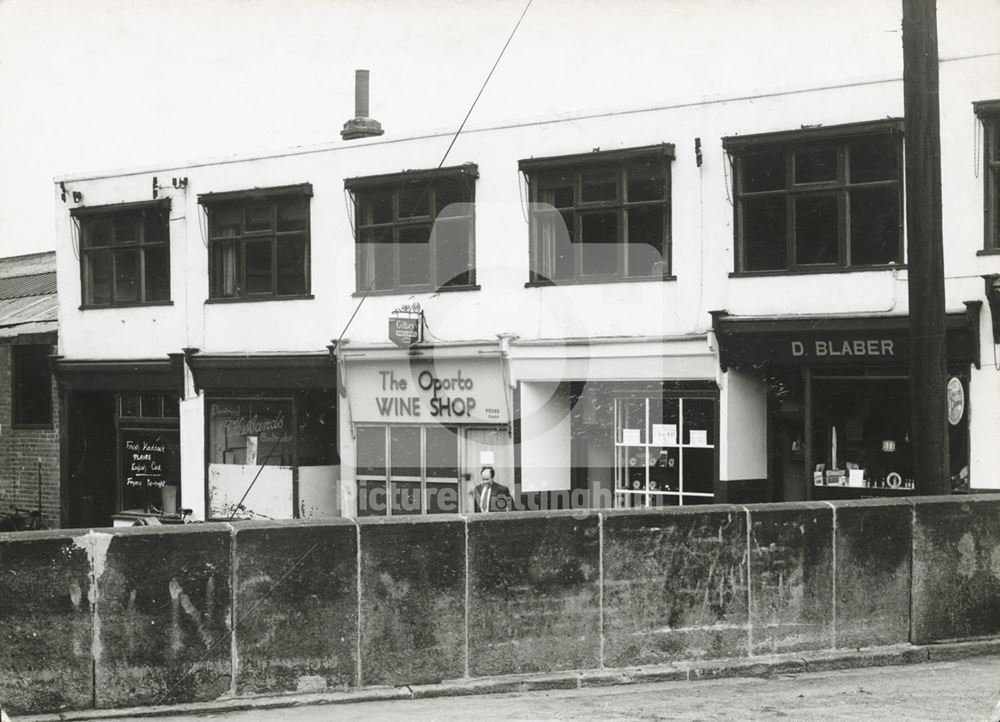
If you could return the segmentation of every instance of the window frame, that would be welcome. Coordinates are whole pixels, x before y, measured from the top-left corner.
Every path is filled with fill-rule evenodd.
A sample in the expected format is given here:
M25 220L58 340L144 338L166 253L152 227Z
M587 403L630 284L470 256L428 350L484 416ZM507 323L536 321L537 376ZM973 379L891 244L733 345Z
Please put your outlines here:
M346 190L352 198L354 215L352 224L355 238L355 295L384 295L450 291L480 290L476 278L476 215L475 210L476 182L479 176L477 164L468 163L458 166L349 178L344 181ZM438 258L439 244L434 231L439 219L456 224L464 222L469 227L467 279L465 283L448 284L445 279L438 278L439 269ZM464 182L468 197L462 203L468 204L469 212L442 218L437 212L421 216L400 215L400 197L409 190L422 187L421 200L426 193L428 209L438 209L437 195L441 184ZM400 283L400 232L409 229L419 229L429 227L427 283L405 284ZM387 231L392 234L392 288L375 288L380 267L369 269L375 262L367 243L361 241L364 232ZM370 197L387 194L391 196L391 220L376 222L365 214L366 204Z
M9 380L11 397L11 427L16 430L41 429L50 429L54 427L55 417L53 406L52 375L49 365L49 357L54 351L51 343L16 343L10 345L10 375ZM20 377L25 367L35 369L38 365L34 359L18 360L18 349L45 350L44 375L47 381L47 403L45 404L47 421L23 421L21 417L24 401L20 388Z
M239 191L204 193L197 197L206 215L206 240L208 251L208 297L205 303L228 303L304 299L312 298L311 225L313 191L310 183ZM304 236L303 275L304 290L288 293L278 293L279 267L279 250L282 239L290 239ZM247 245L269 242L270 254L270 291L249 292L247 288ZM216 281L217 273L216 249L222 244L236 246L234 289L232 294L221 293ZM278 225L281 202L303 203L305 208L304 229L279 230ZM240 209L240 233L231 236L214 235L213 214L230 209ZM250 209L269 207L271 228L262 230L247 230L247 213Z
M982 148L984 223L984 241L982 253L989 254L1000 253L1000 99L973 102L974 111L982 127Z
M121 307L171 305L172 301L171 284L170 223L171 201L167 199L74 208L70 212L71 218L77 225L79 245L81 302L81 310ZM115 219L135 215L144 214L153 210L160 214L162 223L162 238L158 241L146 242L146 225L138 222L135 240L122 243L116 242ZM138 287L136 299L117 300L118 257L124 253L136 253L138 257ZM165 254L165 273L166 298L147 300L147 251L163 250ZM111 254L111 298L106 304L93 301L92 259L103 254ZM108 244L89 247L88 238L92 225L102 221L110 224Z
M887 120L723 138L723 143L732 171L734 256L733 276L779 275L861 271L905 267L905 175L902 119L892 118ZM854 263L851 258L851 196L857 191L896 188L897 260L881 263ZM747 269L744 200L781 198L784 204L785 242L785 262L781 268ZM817 199L824 197L837 197L836 257L834 261L803 263L798 260L796 206L803 199ZM891 140L895 155L896 178L855 182L851 180L849 145L867 139L887 136ZM768 151L784 155L784 183L782 188L743 191L745 161L747 156ZM795 182L795 156L805 151L825 151L836 153L836 172L832 179Z
M527 181L530 202L529 239L529 279L525 286L563 285L674 280L672 261L672 183L671 163L674 159L674 145L667 143L610 151L599 151L561 156L519 160L519 169ZM660 274L630 275L629 262L629 211L644 208L662 208L662 270ZM584 243L576 240L582 238L583 218L600 213L614 213L617 222L616 255L616 268L614 272L587 273L584 266ZM573 274L568 278L553 278L557 273L552 256L555 248L547 248L543 227L550 212L542 204L556 208L559 215L572 214L573 222L571 248L580 250L572 254ZM664 189L662 198L638 200L628 198L629 170L652 161L662 163ZM616 186L615 199L583 200L584 179L588 176L613 178ZM569 175L573 197L570 205L553 206L550 187L551 181L561 175Z

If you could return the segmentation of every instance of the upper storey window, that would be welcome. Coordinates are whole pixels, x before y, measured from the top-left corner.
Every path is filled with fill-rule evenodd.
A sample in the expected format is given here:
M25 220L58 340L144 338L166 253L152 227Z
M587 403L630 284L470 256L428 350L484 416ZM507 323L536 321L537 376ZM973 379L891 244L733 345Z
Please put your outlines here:
M478 177L477 165L467 164L461 166L346 179L345 186L354 199L357 278L357 292L404 292L475 288L475 237L474 216L475 182Z
M310 293L310 200L313 188L309 184L247 191L201 194L198 201L207 208L209 237L209 293L212 300L249 300L304 297Z
M985 236L985 251L1000 251L1000 99L976 103L974 107L983 125L983 145Z
M737 136L724 139L724 146L732 159L735 206L736 272L788 272L867 267L898 263L903 261L902 206L902 121L888 121L749 136Z
M618 151L596 152L567 156L522 160L519 165L529 184L531 205L530 234L531 283L612 282L626 280L655 280L670 277L670 163L674 158L672 145L664 144Z
M170 301L169 234L169 201L75 208L70 212L79 225L82 295L83 307L103 307L161 303Z

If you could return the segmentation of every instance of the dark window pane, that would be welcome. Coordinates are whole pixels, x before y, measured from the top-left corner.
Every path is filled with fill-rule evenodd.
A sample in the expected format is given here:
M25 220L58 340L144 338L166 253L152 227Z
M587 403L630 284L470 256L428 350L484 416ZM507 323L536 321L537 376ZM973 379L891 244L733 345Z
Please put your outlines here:
M573 196L572 177L559 177L543 181L543 187L539 194L539 198L540 202L549 204L556 208L569 208L574 205Z
M426 428L426 477L431 478L443 478L457 481L458 475L458 436L454 429L447 427L435 427L431 426Z
M240 291L239 284L239 245L234 242L214 242L212 246L212 284L211 297L216 298L226 298L235 296Z
M304 231L308 230L308 201L305 199L295 199L293 200L285 200L278 203L277 208L277 231L281 232L294 231Z
M248 294L257 293L272 293L272 241L268 240L259 241L247 242L245 247L246 259L246 289Z
M357 467L356 472L358 476L379 476L384 477L386 473L385 440L386 427L357 427Z
M581 199L584 203L604 201L612 201L618 198L618 175L604 172L589 172L581 174Z
M633 277L640 276L663 275L667 267L663 255L663 222L663 207L659 205L630 208L627 212L628 232L628 275Z
M460 511L459 506L459 499L458 486L455 484L445 484L427 483L427 513L457 513Z
M430 283L430 228L426 226L417 226L401 228L398 233L399 241L399 286L425 285Z
M683 477L684 491L691 492L714 493L714 449L683 448L681 452L683 456ZM684 504L691 503L686 498Z
M52 399L48 357L50 352L50 346L42 344L18 345L12 347L13 415L13 424L50 424L52 420Z
M897 187L880 187L876 188L856 189L850 192L850 257L852 265L886 264L893 261L900 262L899 198Z
M144 417L157 418L162 416L161 396L157 394L148 393L140 394L140 416Z
M385 290L392 289L395 284L395 267L394 263L395 247L391 228L362 230L359 236L359 269L360 273L359 290Z
M618 239L618 212L605 212L581 215L581 235L582 273L586 275L609 274L617 273Z
M115 292L114 297L116 302L133 302L139 300L140 283L139 278L139 252L134 250L120 250L115 252Z
M245 209L245 229L246 233L269 231L273 229L273 206L267 205L265 206L259 206L249 207Z
M307 274L306 270L307 242L304 235L278 237L277 244L278 251L277 262L277 295L288 295L305 294L307 290Z
M664 507L679 506L679 498L677 495L659 494L651 495L649 507Z
M741 202L743 239L743 270L749 271L782 269L787 266L786 223L785 196L772 197L744 198Z
M468 203L468 190L465 182L460 180L453 181L442 181L435 185L436 207L437 217L452 217L460 215L469 215L472 211L471 204Z
M213 208L210 212L211 227L210 237L233 237L241 235L242 231L242 218L243 212L241 207L236 206L228 207Z
M126 417L136 417L140 416L140 396L136 393L129 393L121 396L121 416Z
M426 217L430 215L430 206L431 194L427 182L407 184L399 193L398 218Z
M393 194L389 192L378 192L373 191L362 194L360 201L360 211L361 215L359 220L360 224L376 224L389 223L393 221Z
M829 149L801 150L794 153L794 183L799 184L832 181L837 179L837 148L827 148Z
M875 136L857 141L849 145L849 179L851 183L858 183L885 180L893 180L898 178L896 146L889 136Z
M471 261L470 254L472 223L471 218L460 218L448 220L439 217L434 226L434 245L436 257L437 286L458 286L470 284Z
M799 265L829 263L836 263L838 259L838 199L834 196L821 196L819 197L801 197L796 199L795 206L796 261Z
M667 448L651 448L650 453L652 457L649 469L651 489L662 491L678 491L680 474L679 459L679 450L673 447Z
M107 218L96 218L86 220L81 224L83 236L83 247L87 248L100 247L110 245L111 241L111 221Z
M113 219L114 237L113 241L115 245L121 245L135 243L139 240L138 224L140 219L136 216L132 215L117 216Z
M158 243L167 240L167 222L168 220L166 212L160 209L150 209L143 212L143 218L144 232L143 241L146 243Z
M166 396L163 400L163 416L167 418L177 418L179 415L179 401L177 397L173 396Z
M406 477L421 477L421 430L419 426L392 426L390 432L390 452L391 458L390 473L393 478Z
M98 305L109 304L112 299L112 282L113 272L112 255L110 251L94 251L86 253L86 269L87 291L86 297L89 304Z
M742 191L749 192L785 189L786 185L785 178L785 152L780 150L749 153L743 156L741 160L742 176Z
M392 481L392 515L409 515L420 514L422 510L421 491L421 486L420 482L402 482Z
M705 431L705 444L714 445L715 437L714 401L709 399L683 399L683 444L693 444L697 442L701 445L699 440L693 437L692 432Z
M628 167L628 202L646 201L664 200L666 187L663 167L658 163L652 163Z
M162 245L146 247L144 251L145 291L146 296L144 300L148 302L169 300L170 295L169 282L169 262L167 245Z
M387 516L386 482L373 480L358 480L357 517L378 516Z

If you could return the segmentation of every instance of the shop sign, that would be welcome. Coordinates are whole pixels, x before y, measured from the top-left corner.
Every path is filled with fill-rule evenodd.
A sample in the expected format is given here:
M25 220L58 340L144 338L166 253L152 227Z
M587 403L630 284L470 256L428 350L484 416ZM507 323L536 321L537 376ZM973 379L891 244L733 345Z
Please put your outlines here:
M947 396L948 418L950 425L957 426L964 416L965 400L964 389L961 380L956 377L951 377L947 384Z
M398 346L406 348L423 341L423 314L419 303L405 305L393 311L389 318L388 336L390 341Z
M498 360L461 359L377 361L353 364L347 375L347 392L351 401L352 417L355 422L407 423L508 423L509 417L505 388Z

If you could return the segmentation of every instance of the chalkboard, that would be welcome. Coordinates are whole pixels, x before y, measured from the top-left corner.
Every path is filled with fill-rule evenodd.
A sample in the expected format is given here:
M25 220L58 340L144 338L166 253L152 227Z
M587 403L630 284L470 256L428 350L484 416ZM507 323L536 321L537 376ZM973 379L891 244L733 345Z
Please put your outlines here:
M164 509L164 486L171 485L176 489L179 483L179 433L177 429L122 428L119 434L122 488L121 510L145 510L150 507Z

